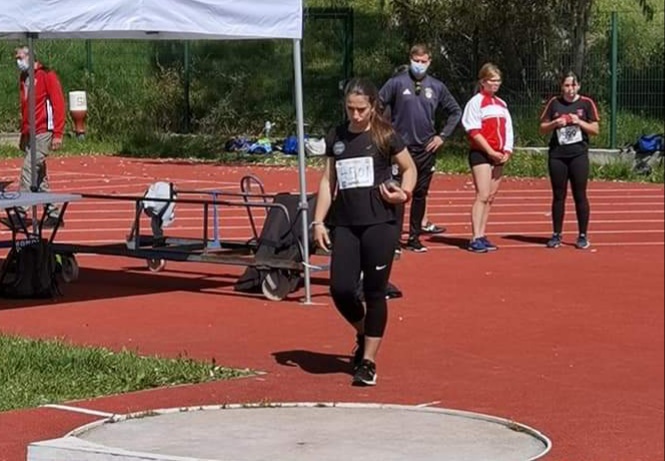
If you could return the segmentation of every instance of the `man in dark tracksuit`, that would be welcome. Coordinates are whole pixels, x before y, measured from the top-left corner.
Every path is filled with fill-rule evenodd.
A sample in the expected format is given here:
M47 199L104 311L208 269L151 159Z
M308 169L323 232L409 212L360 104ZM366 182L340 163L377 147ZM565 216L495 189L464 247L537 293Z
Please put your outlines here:
M420 235L422 231L422 222L426 208L426 200L435 167L435 154L453 132L461 118L462 110L445 85L440 81L427 74L427 70L431 62L431 54L425 45L416 45L411 48L409 69L390 78L380 90L380 97L384 105L390 111L393 127L402 138L416 163L418 178L413 194L409 223L409 236L405 248L418 252L423 252L428 250L420 241ZM447 118L443 129L438 133L435 128L435 113L440 107L446 114Z

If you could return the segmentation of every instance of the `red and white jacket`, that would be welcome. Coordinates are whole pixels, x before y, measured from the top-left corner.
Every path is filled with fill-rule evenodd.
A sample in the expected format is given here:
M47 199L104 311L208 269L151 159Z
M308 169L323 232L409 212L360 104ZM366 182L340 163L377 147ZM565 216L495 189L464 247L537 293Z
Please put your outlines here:
M482 91L472 97L468 102L465 107L462 118L462 124L470 139L472 149L485 152L473 139L475 135L480 134L484 137L492 148L498 152L507 153L512 153L514 145L514 140L512 120L506 104L503 100Z
M60 82L55 72L44 68L39 64L35 71L35 85L36 89L35 96L36 105L35 110L36 132L38 134L49 132L53 133L54 138L62 138L64 134L66 115L66 111L64 97ZM29 134L29 106L28 93L29 85L27 72L22 72L20 78L19 87L22 117L22 121L21 134Z

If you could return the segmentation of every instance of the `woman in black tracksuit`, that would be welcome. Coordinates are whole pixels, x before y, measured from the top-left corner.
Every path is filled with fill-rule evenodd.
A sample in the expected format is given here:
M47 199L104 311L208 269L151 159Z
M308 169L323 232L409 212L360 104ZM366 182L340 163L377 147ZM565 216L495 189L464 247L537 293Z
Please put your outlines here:
M568 182L570 182L575 203L578 226L578 238L575 246L580 249L587 249L591 245L587 236L590 213L587 189L590 168L588 150L590 137L599 133L599 117L596 105L592 99L579 94L580 84L576 74L569 72L561 78L561 95L553 98L548 102L540 118L540 134L552 133L549 145L549 157L548 164L553 196L552 207L553 237L547 242L547 248L559 248L562 243L562 235Z
M332 130L326 138L326 165L320 184L312 226L314 239L317 245L326 250L332 248L330 276L331 292L335 305L341 314L356 330L357 347L354 357L354 370L353 385L376 385L375 358L387 324L387 304L385 295L391 269L395 246L399 237L395 205L408 202L416 181L416 168L407 149L380 112L378 91L372 83L363 79L351 80L345 90L345 108L349 121ZM391 180L391 166L394 162L398 165L402 174L401 184ZM357 298L357 286L362 272L365 305ZM324 222L330 211L331 219L325 222L335 228L332 243Z

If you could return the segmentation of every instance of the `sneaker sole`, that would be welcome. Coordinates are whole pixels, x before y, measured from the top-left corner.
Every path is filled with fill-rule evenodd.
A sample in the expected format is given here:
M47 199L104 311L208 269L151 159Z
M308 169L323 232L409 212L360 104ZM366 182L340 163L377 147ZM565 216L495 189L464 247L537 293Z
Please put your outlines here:
M473 253L482 254L487 253L490 251L487 249L483 249L481 250L477 249L467 248L468 251Z
M364 387L375 386L377 383L377 379L378 375L375 375L373 380L370 381L366 380L353 379L352 384L354 386L360 386Z
M421 229L422 234L423 233L433 235L441 234L446 232L448 230L445 228L441 229L433 230Z

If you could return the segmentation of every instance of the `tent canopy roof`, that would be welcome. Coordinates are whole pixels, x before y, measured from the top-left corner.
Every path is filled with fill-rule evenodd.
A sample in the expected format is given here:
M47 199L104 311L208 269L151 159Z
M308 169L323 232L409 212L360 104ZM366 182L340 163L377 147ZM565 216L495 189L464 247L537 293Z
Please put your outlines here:
M302 39L303 0L32 0L28 1L0 0L0 38L23 39L31 32L37 38L132 39L166 39L191 40L210 39L225 40L258 39Z

